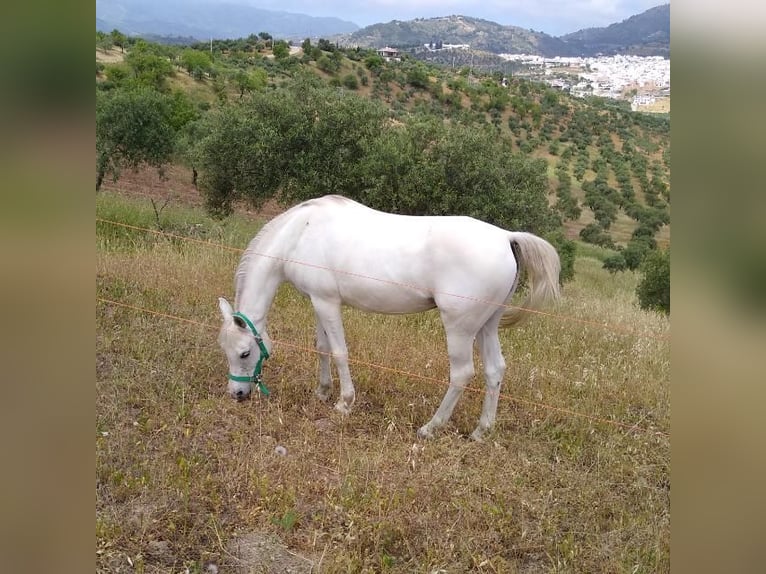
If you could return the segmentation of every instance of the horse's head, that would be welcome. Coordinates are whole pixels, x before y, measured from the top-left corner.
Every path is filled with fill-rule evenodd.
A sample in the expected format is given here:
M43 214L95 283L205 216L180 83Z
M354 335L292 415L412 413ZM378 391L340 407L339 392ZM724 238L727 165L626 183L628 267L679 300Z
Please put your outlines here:
M265 345L252 322L247 317L240 313L235 313L226 299L219 297L219 307L223 317L223 322L219 335L218 341L227 358L229 367L228 382L228 392L234 398L241 400L248 398L252 390L253 384L258 384L262 393L268 394L266 387L262 384L260 372L262 363L269 355Z

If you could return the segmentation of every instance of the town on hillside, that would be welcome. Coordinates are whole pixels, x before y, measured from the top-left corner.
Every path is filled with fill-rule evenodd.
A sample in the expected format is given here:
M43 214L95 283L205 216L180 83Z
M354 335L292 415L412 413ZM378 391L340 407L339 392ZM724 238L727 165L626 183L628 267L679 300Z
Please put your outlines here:
M630 101L632 111L670 112L670 60L659 56L614 55L591 57L572 57L562 56L548 57L530 54L500 53L499 57L505 61L503 85L507 85L511 75L541 82L577 97L597 96ZM470 44L451 44L439 42L422 45L426 52L471 51Z
M644 111L669 111L670 83L670 60L657 56L643 56L619 55L592 57L546 57L524 54L500 54L501 57L511 63L516 75L538 80L579 97L592 95L618 99L629 99L633 110L652 108Z

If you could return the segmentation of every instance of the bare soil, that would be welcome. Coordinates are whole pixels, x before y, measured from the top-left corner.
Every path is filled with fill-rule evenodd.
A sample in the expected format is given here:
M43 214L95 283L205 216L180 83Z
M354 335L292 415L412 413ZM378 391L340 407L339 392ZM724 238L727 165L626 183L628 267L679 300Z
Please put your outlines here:
M124 53L121 52L120 49L112 49L106 52L96 49L96 61L106 63L115 63L123 61L124 57Z
M116 182L109 178L105 179L102 186L103 190L134 198L144 198L148 201L155 200L160 208L166 201L171 205L180 205L194 207L204 207L204 198L198 188L192 184L193 174L190 168L180 165L170 165L165 167L164 172L161 176L157 169L145 166L135 170L125 170ZM238 212L269 219L282 212L284 208L275 201L271 200L259 209L255 209L245 204L240 204L236 206Z

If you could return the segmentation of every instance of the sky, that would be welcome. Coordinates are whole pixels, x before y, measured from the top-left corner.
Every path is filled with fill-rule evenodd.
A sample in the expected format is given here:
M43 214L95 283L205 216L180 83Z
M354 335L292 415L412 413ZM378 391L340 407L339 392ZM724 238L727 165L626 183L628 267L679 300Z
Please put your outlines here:
M307 14L313 16L332 16L353 22L362 27L375 23L458 14L480 18L506 25L514 25L557 36L589 27L599 27L618 22L670 0L221 0L252 5L259 8Z

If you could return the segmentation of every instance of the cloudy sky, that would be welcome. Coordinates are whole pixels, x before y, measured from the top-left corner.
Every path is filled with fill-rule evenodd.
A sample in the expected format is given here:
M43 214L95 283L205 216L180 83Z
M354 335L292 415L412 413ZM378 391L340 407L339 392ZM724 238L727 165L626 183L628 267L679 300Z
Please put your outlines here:
M545 32L552 35L561 35L584 28L603 26L620 21L654 6L666 3L670 0L227 0L231 2L249 4L260 8L308 14L314 16L332 16L352 21L361 26L366 26L375 23L458 14L486 19L502 24L519 26Z

